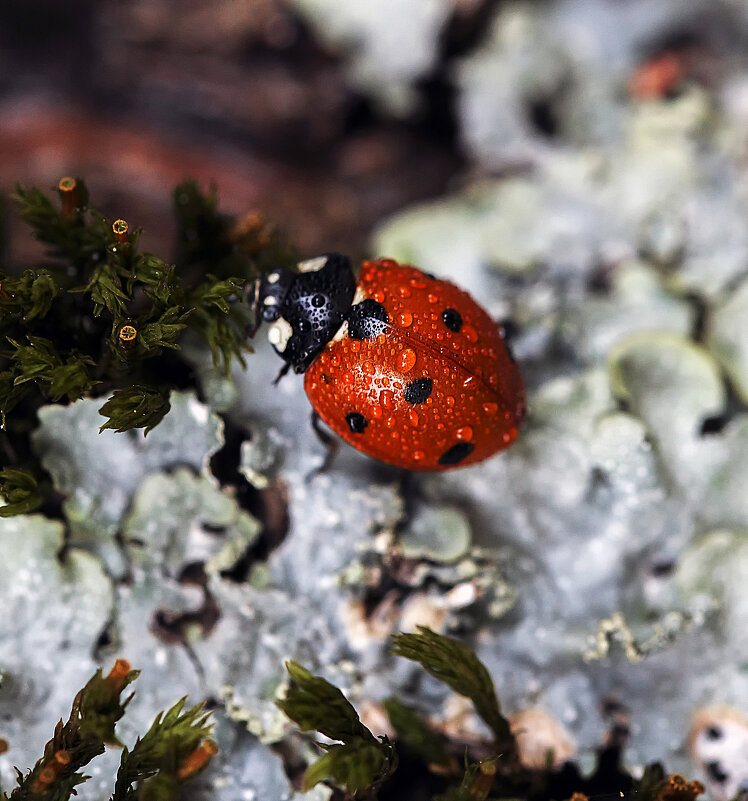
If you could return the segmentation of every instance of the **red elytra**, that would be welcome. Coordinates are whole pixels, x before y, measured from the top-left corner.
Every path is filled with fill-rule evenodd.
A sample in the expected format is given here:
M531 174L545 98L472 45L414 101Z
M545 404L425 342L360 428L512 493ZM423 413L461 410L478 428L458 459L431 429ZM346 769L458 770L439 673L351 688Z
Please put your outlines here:
M305 388L312 405L326 425L352 446L378 460L415 471L436 471L476 464L512 444L525 413L525 394L522 376L505 343L503 330L473 298L455 285L389 259L363 262L354 297L348 300L352 285L340 264L336 276L302 278L316 283L302 289L284 275L260 292L261 299L276 292L266 319L282 322L292 346L275 334L276 350L299 372L305 372ZM331 298L344 310L339 327L328 306ZM301 341L299 331L310 327L318 339ZM275 288L284 281L291 287ZM329 316L321 319L319 309ZM346 288L340 293L341 279Z

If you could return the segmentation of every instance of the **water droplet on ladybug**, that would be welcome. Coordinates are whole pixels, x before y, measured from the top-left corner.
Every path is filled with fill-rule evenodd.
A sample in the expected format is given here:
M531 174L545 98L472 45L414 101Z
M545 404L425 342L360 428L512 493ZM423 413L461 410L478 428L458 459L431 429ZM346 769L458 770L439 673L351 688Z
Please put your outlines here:
M394 394L391 390L384 390L380 392L379 400L382 406L386 409L390 409L394 408L395 403Z
M398 369L404 372L408 372L415 366L417 359L415 351L410 348L405 348L399 356L398 361Z
M372 295L372 299L378 303L383 303L385 299L385 293L381 290L376 290Z
M409 312L406 311L399 314L397 320L398 325L404 327L408 327L412 325L413 321L413 315Z
M427 300L431 303L437 303L438 299L437 295L433 293L429 293L427 296Z
M487 414L495 414L498 410L498 404L491 402L487 402L482 404L483 411Z
M478 341L478 335L476 331L472 326L468 325L462 325L462 332L468 340L469 342L474 343Z
M413 427L417 427L419 423L419 416L414 410L410 410L408 414L408 420L409 424Z
M471 440L473 436L473 429L469 426L465 426L460 428L455 432L458 440L467 441Z

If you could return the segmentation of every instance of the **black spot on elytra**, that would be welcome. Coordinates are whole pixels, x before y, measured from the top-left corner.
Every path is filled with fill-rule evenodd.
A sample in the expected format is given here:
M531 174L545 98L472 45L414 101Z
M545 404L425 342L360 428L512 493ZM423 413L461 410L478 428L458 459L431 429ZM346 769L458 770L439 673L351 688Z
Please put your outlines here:
M718 783L723 783L729 779L729 774L726 773L718 761L706 763L705 768L711 779Z
M407 384L404 391L404 397L407 402L411 404L419 404L425 402L431 394L433 387L433 381L429 378L424 377L415 380Z
M368 426L368 422L363 415L357 412L352 412L346 415L345 419L352 433L360 434L364 432L365 428Z
M361 340L372 338L384 332L389 321L388 313L382 304L372 299L367 299L352 307L348 315L348 334L353 339Z
M472 453L474 449L474 444L466 442L460 442L451 447L441 455L438 461L439 464L447 466L457 465Z
M460 332L463 323L462 318L459 312L452 308L445 308L442 313L442 319L446 327L455 332Z

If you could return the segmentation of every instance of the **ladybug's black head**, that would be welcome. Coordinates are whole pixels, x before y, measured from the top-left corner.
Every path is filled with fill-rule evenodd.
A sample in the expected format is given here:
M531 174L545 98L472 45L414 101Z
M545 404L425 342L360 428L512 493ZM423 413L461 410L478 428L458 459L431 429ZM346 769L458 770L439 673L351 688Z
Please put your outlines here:
M355 281L350 260L345 256L338 254L327 254L300 264L298 273L282 268L267 274L260 280L257 297L258 311L263 320L270 323L268 336L276 351L297 373L304 372L315 358L341 327L351 306L355 290Z

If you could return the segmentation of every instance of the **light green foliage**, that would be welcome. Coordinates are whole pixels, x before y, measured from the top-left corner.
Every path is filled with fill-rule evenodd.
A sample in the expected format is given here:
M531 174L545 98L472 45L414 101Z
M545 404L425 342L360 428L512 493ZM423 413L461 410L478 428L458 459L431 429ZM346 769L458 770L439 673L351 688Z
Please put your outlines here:
M140 674L123 661L118 661L106 677L99 669L75 697L68 720L57 724L53 738L46 744L43 756L26 775L18 771L18 786L8 795L0 794L1 801L20 801L33 798L45 801L65 801L75 794L75 787L87 779L80 770L94 758L104 752L106 745L121 745L114 733L115 725L123 715L132 696L122 699L123 690ZM164 714L159 714L148 732L138 740L132 750L124 749L111 801L134 801L139 798L154 801L169 801L175 798L178 785L191 778L208 762L215 749L207 749L208 759L201 759L191 764L189 759L210 734L212 727L201 705L184 710L186 699L182 699Z
M331 739L345 742L360 739L376 742L372 734L360 721L357 713L339 689L322 678L314 676L299 664L290 660L286 665L291 680L291 684L285 698L278 701L278 705L299 727L303 731L319 731Z
M297 662L289 661L286 666L292 681L285 698L277 702L279 707L304 731L316 730L334 740L339 740L343 743L326 747L326 753L307 770L304 779L304 788L308 790L319 782L328 779L352 793L356 793L372 788L385 779L395 767L395 750L386 739L377 740L361 722L355 710L339 689L322 678L314 676Z
M6 499L5 505L0 505L0 517L8 517L18 514L27 514L38 508L43 501L43 493L34 475L28 470L20 468L3 468L0 472L0 496Z
M514 742L507 719L502 715L492 680L485 667L470 649L459 641L436 633L426 627L419 626L417 634L399 634L394 637L393 654L421 663L427 672L446 684L456 692L471 699L477 712L493 731L499 752L514 751Z
M132 386L114 391L111 398L99 409L99 413L109 419L100 427L100 431L111 429L121 433L132 428L144 428L145 435L160 422L170 409L168 394L155 390L143 385L132 385Z
M164 799L173 797L171 792L178 781L178 772L185 759L196 750L202 741L210 735L213 726L208 722L209 716L200 705L185 709L186 699L182 698L164 714L159 714L146 734L135 743L132 750L124 749L122 754L114 791L111 801L134 801L139 798ZM143 786L136 791L135 784L143 781Z
M351 794L361 793L371 788L388 776L393 764L394 750L390 743L357 739L347 743L329 746L323 756L307 769L301 788L306 792L323 780L330 779L335 785L343 787Z

